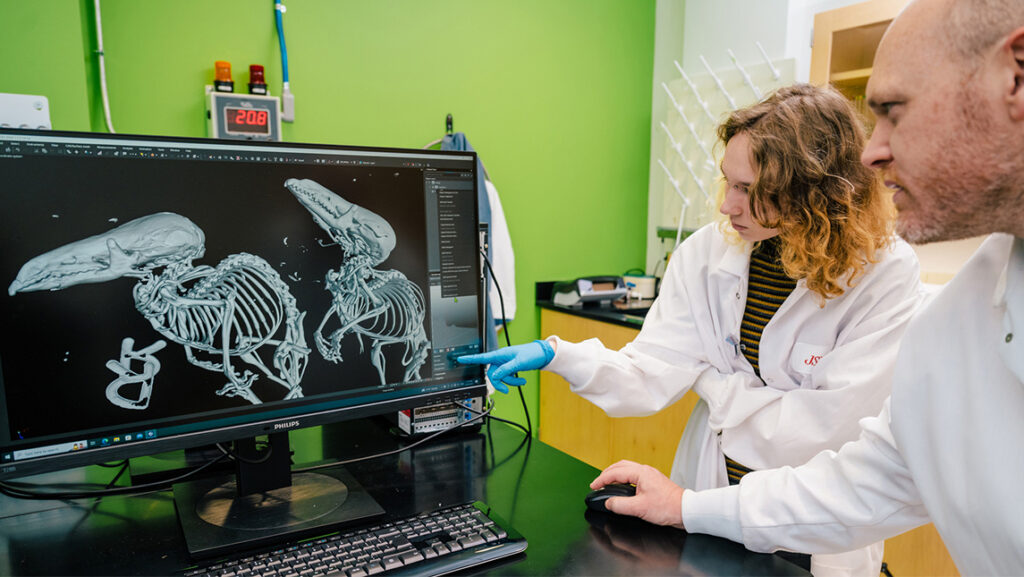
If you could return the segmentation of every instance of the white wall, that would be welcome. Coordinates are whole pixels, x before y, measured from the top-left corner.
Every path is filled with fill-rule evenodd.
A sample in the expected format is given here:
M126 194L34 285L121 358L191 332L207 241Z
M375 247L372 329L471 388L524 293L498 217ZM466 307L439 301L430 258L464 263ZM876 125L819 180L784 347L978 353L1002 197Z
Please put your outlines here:
M687 0L686 7L683 58L682 64L688 73L705 69L699 58L702 54L715 71L733 65L725 50L731 49L741 63L761 61L762 57L754 42L760 42L770 58L779 59L786 57L788 6L790 0Z

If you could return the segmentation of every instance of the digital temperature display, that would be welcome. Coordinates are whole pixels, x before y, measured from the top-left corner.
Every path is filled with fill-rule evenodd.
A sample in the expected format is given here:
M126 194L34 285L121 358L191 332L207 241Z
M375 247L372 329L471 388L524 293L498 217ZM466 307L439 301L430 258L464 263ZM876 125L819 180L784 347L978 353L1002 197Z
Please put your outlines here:
M208 135L214 138L224 139L247 140L281 141L280 99L276 97L266 95L238 94L214 91L212 86L206 86L207 103L206 114Z
M264 135L271 135L270 116L268 109L258 108L247 108L227 106L223 108L225 119L226 133L231 134Z

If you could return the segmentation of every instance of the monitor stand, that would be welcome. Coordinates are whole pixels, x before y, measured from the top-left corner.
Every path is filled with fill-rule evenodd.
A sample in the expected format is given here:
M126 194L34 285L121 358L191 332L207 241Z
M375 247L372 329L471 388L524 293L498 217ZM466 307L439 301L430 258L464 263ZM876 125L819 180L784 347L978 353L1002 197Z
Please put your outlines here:
M259 451L253 438L235 442L236 452L243 460L238 460L235 476L205 479L173 485L175 504L190 554L198 559L278 541L285 537L302 537L331 532L338 524L382 514L384 511L347 471L339 466L315 472L292 474L287 431L269 435L269 447Z

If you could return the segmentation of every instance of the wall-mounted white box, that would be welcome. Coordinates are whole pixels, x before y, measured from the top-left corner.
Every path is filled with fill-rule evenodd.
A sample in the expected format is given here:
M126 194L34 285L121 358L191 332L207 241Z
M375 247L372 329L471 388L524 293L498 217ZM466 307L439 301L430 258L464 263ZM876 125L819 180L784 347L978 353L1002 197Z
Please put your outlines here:
M7 128L52 129L50 118L48 100L45 96L7 93L0 93L0 127Z

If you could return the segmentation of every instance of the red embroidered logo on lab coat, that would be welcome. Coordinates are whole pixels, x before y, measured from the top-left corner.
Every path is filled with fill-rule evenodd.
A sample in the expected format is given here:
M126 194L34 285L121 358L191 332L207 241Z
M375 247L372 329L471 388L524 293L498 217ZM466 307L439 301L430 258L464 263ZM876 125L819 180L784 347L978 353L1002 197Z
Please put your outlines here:
M809 374L812 370L823 358L828 353L829 349L825 346L801 342L797 342L793 348L790 359L790 369L796 373L805 374Z

